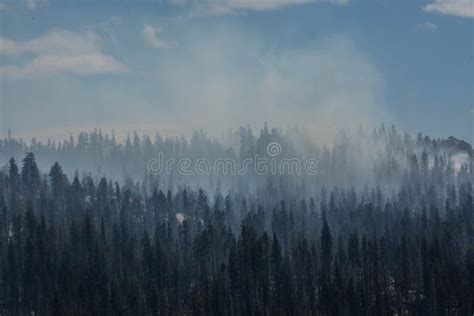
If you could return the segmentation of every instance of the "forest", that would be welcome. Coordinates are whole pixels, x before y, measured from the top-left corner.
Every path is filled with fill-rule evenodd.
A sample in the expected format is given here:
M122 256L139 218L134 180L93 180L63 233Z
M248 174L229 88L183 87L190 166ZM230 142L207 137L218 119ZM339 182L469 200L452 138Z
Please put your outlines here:
M473 153L471 145L453 137L439 139L399 132L394 125L339 133L328 144L316 144L305 131L290 129L286 131L265 126L257 133L248 126L217 139L197 130L191 137L165 137L134 134L122 141L99 130L84 132L61 142L24 141L10 135L0 141L0 315L472 315L474 311L474 270ZM164 176L147 173L147 161L161 152L166 157L231 158L239 162L256 154L268 155L267 147L272 141L281 144L280 157L317 157L318 175L268 174L182 176L175 172Z

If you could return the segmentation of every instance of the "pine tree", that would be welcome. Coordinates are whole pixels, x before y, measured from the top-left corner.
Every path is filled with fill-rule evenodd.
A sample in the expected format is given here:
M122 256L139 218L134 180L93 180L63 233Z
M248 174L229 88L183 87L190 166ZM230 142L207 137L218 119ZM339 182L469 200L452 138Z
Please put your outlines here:
M26 156L23 160L23 163L21 173L21 180L24 187L26 193L29 198L33 198L38 191L40 183L40 176L38 166L37 166L34 154L30 152Z

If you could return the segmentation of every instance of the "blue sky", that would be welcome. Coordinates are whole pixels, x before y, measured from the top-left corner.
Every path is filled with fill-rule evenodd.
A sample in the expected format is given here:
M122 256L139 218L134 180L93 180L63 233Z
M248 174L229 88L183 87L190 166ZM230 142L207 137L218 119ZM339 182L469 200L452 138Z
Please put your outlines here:
M104 1L36 0L14 1L0 0L0 134L5 135L8 129L20 136L54 137L96 127L127 131L161 131L176 133L198 127L214 132L225 132L227 128L250 124L258 128L267 120L270 124L316 126L312 133L324 136L327 130L361 123L370 127L383 122L394 123L402 129L438 137L456 136L473 142L474 95L474 0L385 1L345 0L212 0Z

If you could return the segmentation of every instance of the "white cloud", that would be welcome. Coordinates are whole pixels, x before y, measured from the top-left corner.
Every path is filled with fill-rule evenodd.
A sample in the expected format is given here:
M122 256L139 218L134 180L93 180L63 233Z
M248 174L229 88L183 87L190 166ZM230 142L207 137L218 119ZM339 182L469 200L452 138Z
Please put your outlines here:
M71 55L48 55L36 57L31 61L21 66L8 65L0 68L2 73L8 77L13 78L25 78L37 76L45 76L63 73L67 73L79 75L90 75L106 73L114 73L126 71L126 67L122 64L111 57L100 53L85 53L87 54Z
M228 0L229 5L236 9L253 10L274 10L289 6L308 3L315 2L337 4L347 4L350 0L262 0L258 1L252 0Z
M123 64L112 57L102 52L102 42L99 35L92 32L79 33L59 29L55 29L44 35L32 40L20 42L0 37L0 53L9 56L33 55L32 60L20 65L4 65L0 67L2 74L9 78L29 78L39 76L45 76L63 73L67 73L79 75L89 75L105 73L114 73L126 71L127 67Z
M435 24L429 21L427 21L422 24L422 26L423 28L430 31L434 31L438 29L438 26Z
M168 42L164 40L159 38L157 34L161 32L161 29L148 24L147 24L143 27L141 36L145 43L147 45L154 48L169 48L169 45L170 46Z
M169 0L171 4L182 6L188 4L192 6L195 12L199 14L217 14L215 15L234 14L239 12L252 11L261 11L276 10L291 6L313 3L325 3L342 5L347 4L350 0L198 0Z
M5 38L0 37L0 54L11 55L16 55L19 50L19 48L16 42L9 40Z
M25 0L25 5L26 5L28 9L32 10L36 9L37 5L37 4L36 0Z
M19 42L0 37L0 54L2 53L6 55L18 55L26 53L43 54L63 53L76 54L94 52L100 50L101 40L97 34L92 32L78 33L60 29L54 29L46 34L30 41Z
M442 14L458 16L463 17L469 17L474 18L474 0L434 0L434 2L423 7L423 10L427 12L438 13Z
M47 0L24 0L24 3L28 9L33 10L37 9L39 7L46 4Z
M231 1L226 1L223 5L227 6L232 9L243 10L254 10L258 11L269 10L274 10L282 8L288 6L302 4L312 2L312 0L295 0L291 1L287 0L264 0L260 1L244 0L229 0Z

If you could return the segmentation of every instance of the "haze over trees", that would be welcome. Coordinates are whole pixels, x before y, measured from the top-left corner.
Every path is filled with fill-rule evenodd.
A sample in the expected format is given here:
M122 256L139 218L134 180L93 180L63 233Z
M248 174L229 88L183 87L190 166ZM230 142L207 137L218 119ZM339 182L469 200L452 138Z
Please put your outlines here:
M270 129L266 126L259 133L245 127L216 141L199 130L190 137L166 138L134 135L122 143L99 131L87 132L60 143L33 141L29 144L10 136L0 141L0 230L0 315L18 315L342 315L445 314L470 315L474 313L473 151L469 144L455 138L433 139L419 134L415 137L384 125L372 131L341 132L329 145L317 146L302 131ZM167 158L210 159L233 158L237 164L257 154L268 158L267 146L273 141L282 146L278 159L317 157L319 162L317 175L276 174L258 175L252 170L243 175L181 175L175 170L169 174L155 175L147 173L147 161L161 153Z

